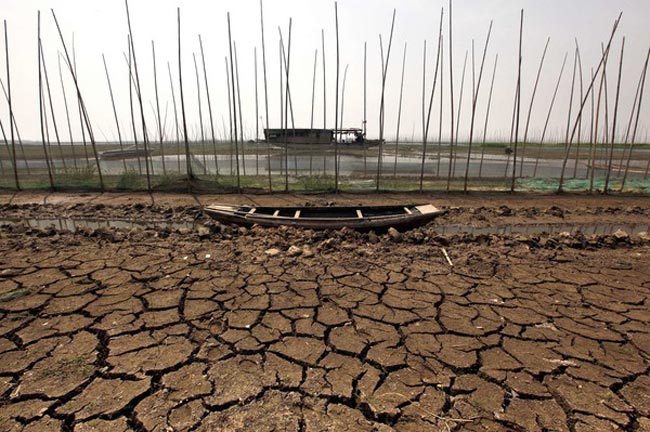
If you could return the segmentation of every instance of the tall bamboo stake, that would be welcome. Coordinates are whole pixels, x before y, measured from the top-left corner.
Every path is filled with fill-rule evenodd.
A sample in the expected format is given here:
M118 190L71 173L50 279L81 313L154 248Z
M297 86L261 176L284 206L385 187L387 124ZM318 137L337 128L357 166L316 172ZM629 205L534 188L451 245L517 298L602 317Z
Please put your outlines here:
M427 42L425 38L423 45L423 50L422 83L421 108L421 117L422 135L422 139L424 143L424 139L426 126L425 115L426 117L426 74L427 52Z
M180 153L181 155L180 144L180 131L178 119L178 115L177 106L174 87L173 84L173 80L171 72L171 67L169 62L167 62L168 73L169 77L170 87L172 98L174 113L175 134L176 138L177 167L179 174L181 170Z
M104 54L102 54L102 58L103 62L109 90L114 117L116 124L117 131L119 144L120 146L120 150L123 150L123 142L119 123L112 86L106 61ZM125 159L123 161L123 168L126 173L127 168ZM67 103L66 105L66 112L67 110Z
M474 127L476 114L476 110L478 98L484 67L488 47L492 29L493 21L491 21L486 38L483 55L480 66L478 78L475 89L473 84L472 105L472 110L470 126L470 133L468 149L468 153L465 173L464 186L464 192L467 192L469 170L474 134ZM472 56L473 62L474 64L474 56ZM473 77L474 75L474 66L473 68Z
M126 59L127 64L128 68L129 88L129 102L130 114L132 129L134 143L137 153L138 173L141 177L142 173L142 169L141 160L139 154L139 148L137 132L136 124L134 107L133 102L133 88L135 84L132 73L132 55L130 42L127 40L128 50L128 59ZM127 39L131 39L128 35Z
M201 148L203 163L203 174L207 176L207 162L205 144L205 132L203 123L203 119L201 97L201 93L199 73L196 57L195 53L193 53L193 60L195 68L195 74L197 89L197 99L199 118L199 123L201 144Z
M582 71L581 55L577 39L576 37L575 42L578 61L578 66L580 89L580 100L582 101L584 96L583 69ZM578 162L580 158L580 147L582 139L582 118L580 118L578 122L578 129L576 151L576 159L574 165L574 173L573 177L576 178L577 174L577 168Z
M402 108L403 90L404 79L407 48L407 44L405 41L404 48L403 59L400 86L400 92L398 108L397 128L396 132L395 155L394 160L393 175L394 179L396 177L398 156L398 150L400 135L400 129ZM423 137L424 135L424 92L426 89L423 83ZM425 43L425 49L424 60L426 65L426 40ZM424 78L423 81L425 83Z
M11 146L11 152L14 174L14 178L16 189L20 191L20 184L18 175L16 154L14 132L14 126L13 109L11 95L10 65L9 60L9 46L7 25L7 21L4 20L5 50L6 66L7 92L7 98L9 110ZM39 48L40 46L40 11L39 13ZM51 177L51 171L49 171L49 160L48 163L48 170L50 173L50 183L53 184ZM39 67L39 76L40 74L40 65ZM40 63L40 55L39 57L39 65Z
M569 107L568 111L567 120L566 132L564 140L565 146L568 146L569 135L570 131L572 110L573 106L574 96L574 90L576 78L577 68L578 53L576 48L574 51L574 60L572 77L571 84L571 88L569 98ZM577 170L577 167L574 167L574 171ZM576 166L577 164L577 157L576 159Z
M199 42L203 69L205 86L208 108L209 115L211 136L215 161L215 172L218 177L219 173L219 168L217 154L216 139L214 127L213 113L212 108L209 87L207 71L206 65L203 45L201 36L199 33Z
M571 148L571 144L580 120L582 116L582 112L588 96L594 84L595 76L594 76L587 90L587 94L583 100L576 120L573 129L565 155L563 160L560 179L557 192L560 193L563 191L563 185L566 167ZM621 12L615 22L607 45L606 52L609 52L611 44L621 19L622 13ZM605 56L603 54L597 68L596 72L597 74L602 66Z
M143 100L142 99L141 89L136 53L134 45L133 35L131 25L130 14L128 4L128 0L125 0L125 3L130 40L131 51L133 58L133 66L135 74L136 84L136 93L138 97L143 133L143 143L145 154L145 163L147 182L147 190L151 191L151 174L149 165L148 134L145 121ZM153 170L153 164L150 169Z
M521 156L519 170L519 177L523 177L523 168L528 137L529 126L535 98L537 92L539 81L544 63L549 43L550 43L550 35L547 39L540 61L536 76L535 82L532 93L527 115L521 152ZM516 160L514 162L516 165Z
M516 167L519 133L519 127L521 100L521 72L522 54L521 56L523 37L523 22L524 12L522 8L521 12L519 44L518 67L517 94L518 92L517 101L517 108L515 130L514 150L513 159L513 166L512 179L510 191L514 194L515 188Z
M57 57L59 75L62 92L64 104L66 115L67 124L69 136L69 140L71 149L74 168L76 171L78 169L76 156L74 148L74 143L71 125L70 115L68 105L66 92L63 77L61 65L61 54L59 50Z
M380 130L378 156L377 170L376 187L376 191L379 191L382 166L382 159L384 135L385 118L385 92L387 72L388 67L393 35L396 12L395 8L393 11L389 41L385 62L382 60L382 79L379 126ZM380 36L380 43L381 41L381 34Z
M313 133L314 125L314 117L315 97L316 81L317 63L318 49L316 49L314 56L313 76L312 85L312 94L311 111L310 128ZM313 154L310 150L309 169L309 175L312 176L313 160Z
M638 124L641 110L642 106L643 95L646 78L648 67L648 62L650 59L650 48L646 56L641 78L641 84L637 107L636 112L636 118L634 128L631 139L630 150L626 164L626 169L622 181L620 191L622 192L624 188L626 182L632 156L632 153L636 138ZM644 175L644 179L646 179L650 168L650 161L649 161Z
M155 45L153 40L151 41L152 47L153 70L154 76L154 84L156 104L156 111L158 127L160 148L161 152L162 165L163 175L166 175L166 167L164 146L163 129L162 130L161 116L159 99L156 60ZM153 160L152 163L153 166Z
M43 50L43 45L41 40L40 49L40 53L42 60L42 66L45 79L45 88L47 91L47 98L49 102L50 113L57 143L64 171L64 173L67 173L67 166L63 152L60 137L56 120L50 85L49 80L49 76L47 70L46 63Z
M63 47L67 63L75 85L78 101L82 110L82 115L90 140L100 183L100 190L104 192L104 183L93 131L87 110L80 90L76 73L72 65L61 29L53 9L50 9L57 28Z
M455 148L453 162L452 176L455 177L456 175L456 167L458 156L458 143L460 132L460 122L461 118L463 97L464 93L464 89L466 70L468 55L468 51L466 51L464 60L463 65L461 77L461 84L459 97L459 101L457 113L456 133L455 140Z
M339 127L338 118L339 94L340 53L339 40L338 11L338 4L335 0L335 24L336 46L336 66L335 109L335 132L334 136L335 142L335 153L334 157L335 175L335 193L338 193L339 189L339 176L338 153L338 144L339 138L338 131Z
M280 39L278 42L279 66L280 65L279 73L280 81L280 112L279 110L280 118L280 129L282 129L282 135L285 147L282 152L280 163L280 175L285 175L283 170L288 170L288 166L287 161L288 158L287 151L285 118L284 113L285 112L284 107L285 102L284 97L285 94L284 89L284 67L282 47L282 42Z
M440 44L439 42L440 50L439 56L440 60L440 98L439 117L438 140L437 165L436 170L436 178L440 178L440 173L442 153L442 137L444 106L444 37L441 33L440 38ZM440 31L442 32L442 28Z
M420 173L420 191L423 191L423 184L425 163L427 151L428 137L431 115L439 68L441 73L441 80L442 78L442 71L440 65L440 61L442 57L442 28L444 13L444 9L441 9L441 13L437 47L436 60L434 75L426 120L423 133L423 140L422 157ZM440 140L441 136L439 131L439 153L441 144Z
M364 57L363 80L363 133L364 139L367 139L367 43L368 42L364 41ZM363 148L364 170L364 179L367 175L367 145L364 144Z
M596 153L596 147L598 139L601 99L603 90L605 84L607 63L609 54L609 50L605 51L603 48L604 60L600 85L596 107L596 113L593 139L591 143L590 162L591 169L590 174L590 186L589 191L593 193L594 184Z
M11 116L13 120L13 126L15 130L17 141L18 139L18 144L26 169L28 176L30 173L30 169L24 148L21 136L16 119L15 120L15 115L12 111ZM0 77L0 85L2 88L3 93L6 101L9 102L7 91L3 81Z
M79 100L77 100L77 107L79 118L80 127L84 152L84 154L86 161L86 165L87 169L90 165L90 162L87 148L86 131L85 133L83 114L81 104ZM76 52L75 45L75 38L73 32L72 37L72 50L73 66L75 74L77 74Z
M452 5L452 0L449 0L449 58L450 80L450 103L451 107L450 111L451 115L451 122L449 158L449 160L447 183L446 189L448 193L450 189L452 171L452 167L454 136L454 100L453 77L453 42L452 38L453 34Z
M42 61L42 51L40 9L38 12L38 49L37 53L38 57L39 77L39 99L40 121L42 144L47 167L50 187L53 191L55 188L51 163L48 153L48 146L46 145L44 112L45 112L43 96ZM7 80L10 93L10 85L9 74ZM7 41L6 34L5 37Z
M255 89L255 138L256 168L256 176L259 176L259 113L259 109L258 102L259 104L258 89L258 76L257 53L257 47L254 47L254 67ZM312 110L312 129L313 127L313 109ZM311 106L313 107L313 101Z
M625 43L625 37L623 37L622 40L621 50L618 75L616 92L614 110L613 115L611 136L610 149L608 161L608 168L606 176L605 184L603 192L607 195L608 191L609 183L614 153L614 148L616 137L616 126L619 102L621 80Z
M603 142L601 146L600 146L598 158L602 161L602 165L605 165L604 158L605 160L605 153L609 138L609 124L610 126L609 117L609 87L607 75L607 68L603 68L604 75L604 108L605 120L603 132L602 137ZM602 50L604 50L604 45L603 47L601 43Z
M232 89L230 83L230 74L228 58L225 56L225 64L227 87L228 101L229 123L229 132L230 170L230 176L232 177L234 173L233 160L234 152L233 129L234 131L233 124L232 98L231 91Z
M240 127L239 129L240 133L241 152L242 160L242 167L243 175L246 176L245 144L244 135L243 121L242 108L240 86L237 51L236 46L236 42L233 42L235 65L236 90Z
M326 65L325 48L324 29L321 29L322 54L323 76L323 133L325 133L327 126L326 119L327 121L327 102L326 79ZM327 172L327 154L328 153L324 152L323 161L323 175L326 176Z
M484 159L487 132L490 112L495 78L497 68L498 58L498 53L495 57L495 59L488 100L484 125L483 132L483 136L481 150L481 158L480 160L478 177L481 178L482 174L482 170Z
M541 150L545 139L546 133L551 115L553 110L554 105L565 66L568 55L566 52L565 54L561 69L557 80L552 98L547 115L545 123L540 141L537 155L534 168L533 177L534 178L536 177L539 161L541 154Z
M343 124L344 120L344 112L345 92L347 77L347 73L349 65L350 64L346 64L344 71L342 86L341 97L341 124Z
M636 112L636 108L640 90L641 84L642 74L637 84L634 100L633 99L632 107L626 129L625 135L623 152L619 164L618 171L617 175L619 176L623 170L623 165L626 158L627 153L627 149L629 142L629 136L632 129L632 124L634 120L634 116ZM642 72L643 75L643 69Z
M263 12L262 4L262 0L260 0L260 8L261 28L262 50L263 67L264 85L265 102L266 128L270 128L269 121L268 96L267 75L265 50L264 35ZM271 147L270 140L267 139L267 166L269 186L269 191L271 194L273 190L272 185L271 162Z
M232 88L233 115L234 135L237 182L237 188L238 192L241 192L240 169L239 162L238 133L237 122L237 102L235 97L235 80L233 58L233 47L231 31L230 16L230 12L227 13L228 33L230 60L230 80Z
M184 144L185 148L186 172L188 179L188 188L191 188L191 181L194 180L194 176L191 164L191 157L189 147L189 142L186 118L184 99L184 95L182 77L182 68L181 35L181 21L180 8L177 8L178 36L178 50L179 84L180 91L181 109L183 129Z

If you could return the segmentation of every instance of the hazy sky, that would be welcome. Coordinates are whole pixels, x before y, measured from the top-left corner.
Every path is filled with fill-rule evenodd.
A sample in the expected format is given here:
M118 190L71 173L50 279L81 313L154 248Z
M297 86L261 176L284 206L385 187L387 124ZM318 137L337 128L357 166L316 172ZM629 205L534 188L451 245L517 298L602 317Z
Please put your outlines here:
M606 42L617 14L623 12L622 22L613 44L608 70L609 101L611 122L622 37L626 37L618 129L624 131L645 55L650 44L650 3L646 0L455 0L453 4L453 53L455 104L457 110L464 56L475 39L477 76L489 23L494 20L483 79L478 97L477 132L482 133L494 58L499 54L488 137L508 137L515 89L520 8L525 10L524 25L522 80L522 132L539 61L547 36L551 38L532 115L529 136L540 136L563 58L569 53L548 133L552 139L565 133L574 58L574 37L580 43L585 90L589 82L590 69L598 64L602 41ZM70 49L74 32L80 85L98 140L113 139L117 136L101 55L105 53L113 85L123 135L131 136L128 96L128 71L123 54L127 48L127 21L123 0L2 0L2 16L8 22L12 88L15 114L23 138L40 139L38 100L37 36L37 10L42 11L42 38L60 135L68 139L61 88L57 67L57 56L62 47L49 9L55 10ZM199 122L193 51L201 68L198 35L203 37L215 128L220 137L228 123L228 98L224 57L228 54L226 12L231 14L233 36L238 49L242 110L247 138L254 137L255 113L254 47L258 47L259 117L265 118L259 0L217 1L130 0L130 5L136 52L149 130L156 130L151 104L155 105L151 40L155 40L162 116L167 112L167 131L172 133L173 113L167 64L169 60L178 99L178 77L176 8L181 7L185 104L190 131L196 136ZM427 105L435 65L440 11L444 6L444 75L443 136L450 134L448 14L448 2L436 0L339 0L339 16L341 85L345 66L349 65L346 88L343 126L361 127L363 119L363 51L366 40L368 52L367 118L370 137L378 135L379 101L381 83L379 33L387 47L393 8L397 9L394 36L387 76L386 137L395 136L402 60L405 42L407 47L401 134L403 140L421 136L423 44L427 39ZM323 76L321 52L321 28L325 31L327 110L327 127L334 126L335 72L334 1L264 0L265 34L270 126L279 127L279 25L287 40L289 17L293 18L290 79L296 127L310 126L314 51L318 49L314 127L323 126ZM471 104L471 51L467 66L460 127L461 136L468 136ZM81 138L72 80L64 65L63 74L72 115L74 139ZM430 136L438 138L440 91L437 87L433 106ZM202 101L205 128L209 131L209 119L201 72ZM641 131L645 136L649 123L647 101L641 117ZM0 107L0 118L7 128L8 110L4 99ZM4 54L0 76L6 82Z

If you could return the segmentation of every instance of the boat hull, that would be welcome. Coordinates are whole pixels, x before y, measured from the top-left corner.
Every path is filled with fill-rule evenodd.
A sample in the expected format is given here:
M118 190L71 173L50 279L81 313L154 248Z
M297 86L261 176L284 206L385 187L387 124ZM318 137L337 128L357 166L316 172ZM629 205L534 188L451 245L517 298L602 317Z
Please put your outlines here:
M426 224L445 212L431 205L411 206L399 207L395 206L377 207L328 207L321 208L313 207L287 207L276 209L277 214L268 214L269 208L258 208L262 211L258 212L255 207L216 205L207 207L203 211L210 217L223 223L247 226L258 225L266 227L292 226L297 228L321 230L328 229L337 230L346 227L352 229L364 231L375 230L384 230L390 227L401 229L412 228ZM352 211L357 212L356 216L345 215ZM308 213L308 216L300 215L303 211ZM319 217L319 212L323 213Z

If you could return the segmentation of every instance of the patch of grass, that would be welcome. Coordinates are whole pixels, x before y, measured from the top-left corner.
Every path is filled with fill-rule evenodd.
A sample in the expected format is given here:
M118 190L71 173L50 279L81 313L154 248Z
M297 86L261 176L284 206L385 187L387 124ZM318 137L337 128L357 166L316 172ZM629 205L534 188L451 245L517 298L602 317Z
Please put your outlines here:
M142 177L134 170L127 170L118 178L116 186L115 186L117 190L139 190L146 189L146 179L144 182Z

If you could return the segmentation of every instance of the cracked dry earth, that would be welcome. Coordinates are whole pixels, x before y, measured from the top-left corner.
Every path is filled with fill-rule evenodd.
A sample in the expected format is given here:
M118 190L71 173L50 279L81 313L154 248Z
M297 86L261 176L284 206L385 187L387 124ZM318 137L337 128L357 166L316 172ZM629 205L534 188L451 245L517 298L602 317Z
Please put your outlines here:
M0 232L0 430L7 431L330 431L551 431L650 430L650 247L646 244L625 244L579 249L557 246L534 246L514 239L491 237L478 242L456 237L443 240L455 267L450 268L434 238L424 237L419 243L382 236L372 245L367 235L346 233L317 234L255 229L236 235L202 240L193 235L132 234L117 240L74 233ZM317 253L288 256L288 245L309 246ZM276 255L264 252L277 245Z

